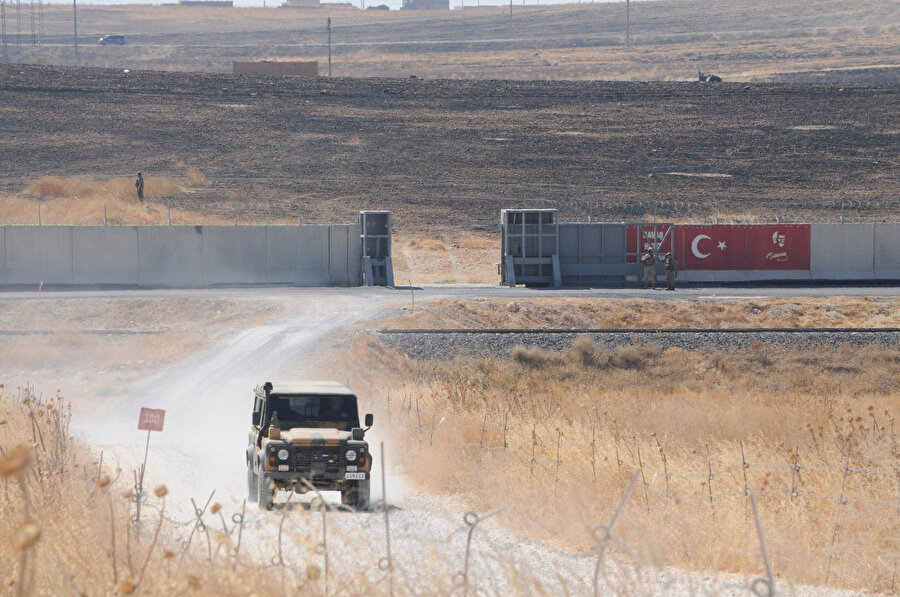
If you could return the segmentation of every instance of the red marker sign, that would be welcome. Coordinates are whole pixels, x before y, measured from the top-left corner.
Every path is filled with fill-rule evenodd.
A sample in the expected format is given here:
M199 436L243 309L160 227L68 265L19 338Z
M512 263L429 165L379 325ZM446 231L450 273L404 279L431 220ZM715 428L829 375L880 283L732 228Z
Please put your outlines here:
M155 431L162 431L163 429L165 414L165 410L157 409L141 408L138 429L140 430Z

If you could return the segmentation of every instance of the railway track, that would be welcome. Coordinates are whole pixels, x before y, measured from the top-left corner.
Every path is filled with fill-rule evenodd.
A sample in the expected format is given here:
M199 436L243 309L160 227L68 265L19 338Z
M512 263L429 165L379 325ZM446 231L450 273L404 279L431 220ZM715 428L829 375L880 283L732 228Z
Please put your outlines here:
M833 334L837 333L858 334L875 334L900 333L900 328L893 327L887 328L776 328L767 328L529 328L517 329L495 328L475 328L457 329L453 328L437 329L379 329L380 334L445 334L449 335L462 334L510 334L531 335L554 334L752 334L773 333L796 334Z

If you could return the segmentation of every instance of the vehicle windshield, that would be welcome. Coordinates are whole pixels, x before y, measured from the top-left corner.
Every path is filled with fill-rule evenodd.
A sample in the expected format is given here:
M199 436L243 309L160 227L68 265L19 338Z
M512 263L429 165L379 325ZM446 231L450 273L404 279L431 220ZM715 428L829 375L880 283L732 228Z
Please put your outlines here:
M335 428L348 431L355 427L359 427L359 422L356 397L351 395L309 395L283 396L275 395L270 397L273 413L277 414L279 424L282 429L288 429L296 427L314 428L319 427Z

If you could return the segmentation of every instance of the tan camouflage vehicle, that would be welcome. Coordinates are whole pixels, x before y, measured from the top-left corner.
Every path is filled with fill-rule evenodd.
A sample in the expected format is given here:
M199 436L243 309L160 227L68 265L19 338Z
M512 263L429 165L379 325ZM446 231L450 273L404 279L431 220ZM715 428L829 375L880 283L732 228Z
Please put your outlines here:
M364 436L373 423L372 413L365 416L365 428L360 427L356 396L346 386L333 382L307 382L274 386L270 381L255 388L251 426L246 456L249 501L258 501L262 509L272 509L277 489L305 493L309 489L302 480L307 479L316 489L341 491L342 503L358 510L365 510L369 508L372 456Z

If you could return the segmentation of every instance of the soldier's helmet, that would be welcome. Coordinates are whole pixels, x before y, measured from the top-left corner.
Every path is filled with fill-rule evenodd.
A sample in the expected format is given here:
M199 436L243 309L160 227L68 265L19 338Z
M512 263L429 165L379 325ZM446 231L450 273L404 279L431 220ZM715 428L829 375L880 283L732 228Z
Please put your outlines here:
M667 252L665 255L666 258L672 258L672 254L671 252Z
M142 176L142 172L140 171L138 171L137 174L138 177L141 177Z

